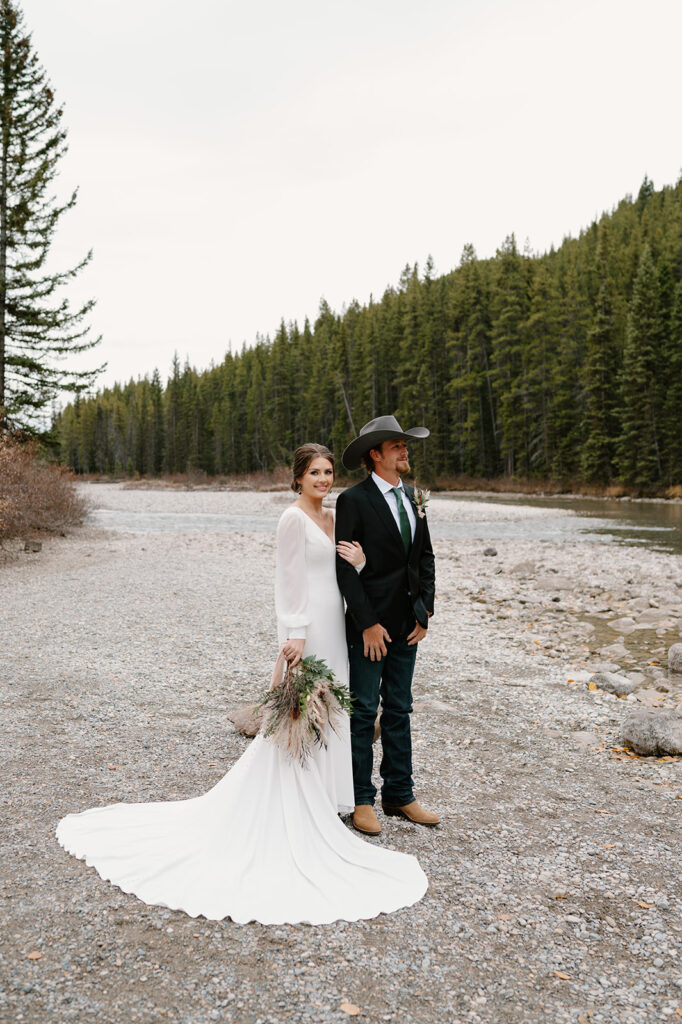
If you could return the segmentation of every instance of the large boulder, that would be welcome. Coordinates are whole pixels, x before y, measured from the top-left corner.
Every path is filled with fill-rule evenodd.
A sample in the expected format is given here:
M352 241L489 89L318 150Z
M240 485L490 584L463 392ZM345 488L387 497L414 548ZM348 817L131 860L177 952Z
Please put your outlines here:
M682 710L653 709L639 709L629 714L623 723L620 738L622 744L629 747L637 753L650 756L675 755L682 755Z
M588 684L593 683L600 690L619 696L630 694L635 690L637 684L624 676L616 673L600 671L593 674L590 678Z
M668 655L668 667L671 672L682 673L682 643L678 643L673 645L669 648Z

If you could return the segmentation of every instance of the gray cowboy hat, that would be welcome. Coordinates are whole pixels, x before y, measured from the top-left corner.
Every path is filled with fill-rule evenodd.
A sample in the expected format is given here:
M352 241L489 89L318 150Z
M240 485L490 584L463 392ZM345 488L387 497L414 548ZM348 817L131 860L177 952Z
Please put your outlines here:
M397 438L406 440L423 439L429 436L430 432L426 427L415 427L403 432L403 430L395 417L390 415L378 417L370 421L361 428L359 436L350 443L345 450L342 457L342 463L347 470L354 470L360 467L362 456L386 440Z

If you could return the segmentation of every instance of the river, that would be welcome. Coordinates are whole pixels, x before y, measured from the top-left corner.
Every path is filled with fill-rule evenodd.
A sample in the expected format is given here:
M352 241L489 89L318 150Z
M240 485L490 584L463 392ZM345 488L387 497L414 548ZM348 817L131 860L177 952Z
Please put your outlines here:
M439 521L435 516L430 523L433 537L480 539L487 542L511 540L561 541L569 536L578 537L586 542L609 542L644 547L667 553L682 554L682 502L528 496L524 495L473 495L458 493L437 494L449 501L467 504L474 501L497 505L538 507L557 510L557 516L496 518L479 521L467 517L460 521ZM91 516L93 522L107 529L132 533L191 531L243 531L274 532L279 514L270 505L250 513L199 511L166 511L108 507L104 489L94 487L88 490L93 506Z

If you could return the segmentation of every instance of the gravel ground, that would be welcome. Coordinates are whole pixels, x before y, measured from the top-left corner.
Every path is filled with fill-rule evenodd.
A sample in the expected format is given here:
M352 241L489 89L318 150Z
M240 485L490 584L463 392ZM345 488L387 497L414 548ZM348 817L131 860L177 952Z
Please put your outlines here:
M533 538L532 528L553 510L432 499L430 513L438 562L436 615L417 662L413 727L417 795L442 815L442 827L428 831L387 818L379 843L417 855L431 882L426 898L406 911L351 925L269 927L205 921L141 904L65 853L54 840L55 823L67 812L116 801L171 799L199 795L218 780L248 744L226 721L226 709L254 699L268 680L275 646L273 596L274 536L262 526L291 500L286 494L140 491L110 485L86 488L107 509L251 515L251 530L123 534L88 525L69 537L47 541L40 554L0 551L3 592L0 691L3 709L0 911L0 1021L33 1022L319 1022L347 1021L350 1003L370 1022L651 1022L682 1017L681 763L677 760L634 759L618 748L619 724L635 704L674 706L681 689L663 666L668 645L681 639L682 558L585 540L571 530L561 542ZM447 522L500 523L527 518L530 540L496 541L497 555L486 556L480 539L453 540L438 534ZM622 699L587 689L589 674L605 663L630 673L639 690ZM608 623L628 617L623 634Z

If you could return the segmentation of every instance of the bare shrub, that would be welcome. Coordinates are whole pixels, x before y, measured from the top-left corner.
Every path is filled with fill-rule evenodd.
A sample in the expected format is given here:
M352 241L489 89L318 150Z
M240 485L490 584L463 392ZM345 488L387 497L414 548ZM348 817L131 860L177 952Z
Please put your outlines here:
M270 471L257 471L242 475L225 475L209 476L198 469L186 474L170 474L153 478L144 477L126 481L123 485L123 490L197 490L260 491L289 490L290 472L289 467L279 466Z
M8 437L0 437L0 540L28 536L35 533L56 533L81 523L87 511L87 504L74 487L73 476L69 472L42 459L38 446L31 442L21 442Z

